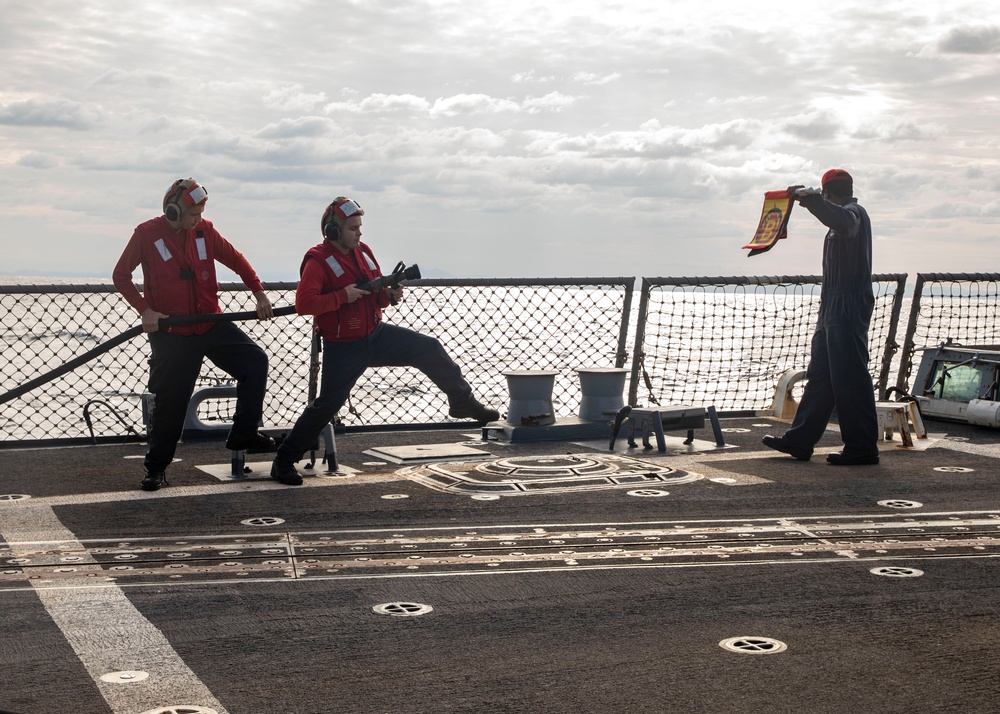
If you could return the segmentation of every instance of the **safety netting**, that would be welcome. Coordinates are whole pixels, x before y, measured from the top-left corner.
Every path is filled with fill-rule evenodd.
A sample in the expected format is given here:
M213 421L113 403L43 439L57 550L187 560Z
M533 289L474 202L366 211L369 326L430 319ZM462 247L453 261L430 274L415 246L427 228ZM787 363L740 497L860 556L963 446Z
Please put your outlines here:
M787 370L805 370L818 311L821 280L819 276L644 278L638 306L632 303L634 278L474 280L420 280L406 286L406 300L385 312L387 321L437 337L462 368L478 398L504 412L510 402L505 372L525 370L556 370L553 403L557 416L575 416L581 400L577 370L629 366L631 375L625 402L637 406L687 403L715 407L722 413L768 410L777 381ZM143 398L148 377L149 344L141 335L0 406L0 447L144 437ZM872 279L876 300L869 338L872 387L881 394L892 381L905 389L917 351L947 341L967 345L998 344L999 274L920 274L909 305L904 302L905 274L885 274ZM0 396L115 337L138 322L138 316L111 285L4 285L0 285L2 348ZM408 368L379 368L366 371L337 420L347 430L451 424L446 399L422 373ZM266 426L291 425L311 398L312 318L293 315L268 322L246 321L239 325L269 353L270 373L264 412ZM253 310L255 300L241 284L223 284L220 299L224 313ZM232 398L202 400L197 413L202 423L226 425L232 415ZM265 288L275 306L294 304L295 283L266 283ZM205 362L198 388L228 383L228 375ZM901 350L897 348L897 328L906 335Z
M896 386L907 391L920 358L920 350L946 344L969 346L1000 346L1000 273L926 273L917 275L901 353Z
M629 403L643 406L673 404L710 405L727 412L760 411L771 406L777 381L787 370L805 370L820 303L821 276L815 276L643 278ZM875 303L869 336L870 364L874 390L884 391L888 373L885 367L896 350L895 335L906 274L873 276Z
M552 401L563 414L577 411L580 398L576 368L622 367L627 359L626 335L634 278L461 281L423 280L407 285L405 301L386 310L386 321L437 337L463 370L480 400L504 411L509 399L504 371L536 369L558 370ZM43 443L55 440L93 440L144 435L143 403L147 385L149 348L146 338L139 336L0 406L0 444L5 446ZM3 332L2 395L107 341L138 323L140 318L111 285L0 285L0 323ZM366 371L337 420L345 427L380 427L452 423L446 399L422 373L409 368L379 368ZM312 318L294 315L266 322L244 321L239 326L269 353L269 384L264 406L265 426L281 427L292 424L309 400L312 369ZM197 417L201 424L225 426L230 420L235 400L223 397L198 400ZM221 285L220 304L224 313L254 310L255 300L242 284L233 283ZM265 283L264 288L275 307L294 304L295 283ZM198 381L198 388L229 384L229 376L206 361Z

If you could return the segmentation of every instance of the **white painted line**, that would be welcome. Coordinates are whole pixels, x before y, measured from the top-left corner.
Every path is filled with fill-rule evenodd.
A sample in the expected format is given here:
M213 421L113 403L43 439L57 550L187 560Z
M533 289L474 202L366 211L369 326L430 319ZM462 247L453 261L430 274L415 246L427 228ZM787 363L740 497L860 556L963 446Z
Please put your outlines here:
M270 479L230 481L226 483L192 486L178 486L170 485L154 492L148 492L140 490L137 483L135 490L50 496L30 496L32 504L49 506L78 505L92 503L113 503L166 498L201 497L214 495L261 491L335 487L349 482L331 478L315 477L306 474L302 485L290 487ZM380 483L404 481L403 477L393 474L365 474L355 478L350 482L353 486L362 483ZM9 502L0 502L0 508L12 508L20 506L24 501Z
M142 615L116 585L94 588L95 578L86 575L104 571L87 555L76 567L81 575L65 580L66 588L48 588L37 581L29 581L46 610L94 680L97 687L114 714L134 714L177 702L210 708L221 714L229 713L180 657L163 634ZM0 525L0 534L8 544L29 541L76 541L75 535L60 522L51 508L34 504L5 510ZM107 674L131 671L148 673L149 677L125 686L102 679Z

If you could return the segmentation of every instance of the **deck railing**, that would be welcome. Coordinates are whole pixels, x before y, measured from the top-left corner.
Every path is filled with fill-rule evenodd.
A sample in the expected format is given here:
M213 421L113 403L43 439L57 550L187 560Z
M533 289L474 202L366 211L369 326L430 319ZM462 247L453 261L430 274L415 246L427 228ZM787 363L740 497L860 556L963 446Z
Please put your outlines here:
M425 279L408 284L406 301L387 311L386 320L437 337L460 365L480 398L504 412L509 402L504 371L531 369L557 370L553 401L557 416L575 416L581 400L576 368L627 367L631 374L626 400L635 406L677 402L713 405L723 413L767 410L778 376L787 369L805 369L819 302L819 276L767 277L643 278L639 305L633 304L634 278L470 280ZM82 366L0 406L0 448L141 438L144 434L141 399L148 376L148 344L140 336L117 346ZM873 277L876 300L870 335L872 385L880 394L892 383L905 390L919 349L949 340L966 344L998 343L998 274L919 274L908 311L903 298L907 275L885 274ZM0 397L137 324L138 316L111 285L0 285ZM450 424L445 397L419 372L406 368L382 368L366 371L338 419L347 430L405 428ZM309 400L312 319L295 315L266 323L243 321L242 328L268 352L271 367L264 416L268 426L290 424ZM241 284L223 284L220 302L225 313L252 310L254 300ZM264 286L275 306L293 304L295 283L268 283ZM204 421L228 421L231 402L205 401L199 416ZM207 362L198 383L208 387L229 378ZM897 349L897 329L906 324L902 350Z

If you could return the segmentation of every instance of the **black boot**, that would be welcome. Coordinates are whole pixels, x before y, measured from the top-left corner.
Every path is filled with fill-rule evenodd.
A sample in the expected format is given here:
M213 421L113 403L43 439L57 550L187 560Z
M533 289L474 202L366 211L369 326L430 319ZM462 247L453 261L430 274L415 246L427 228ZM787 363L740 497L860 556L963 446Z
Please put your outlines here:
M270 473L271 478L276 480L283 484L290 485L301 485L303 482L302 477L297 471L294 464L276 457L273 462Z
M166 480L164 471L153 471L147 470L145 475L140 484L141 489L147 491L155 491L164 486L168 485Z
M450 405L449 412L449 416L458 419L471 419L481 422L486 422L497 421L500 415L498 411L482 404L474 399Z
M762 444L767 447L789 455L800 461L810 461L813 449L807 449L789 444L781 437L776 437L769 435L762 437Z
M265 434L259 432L255 432L251 434L241 434L231 431L226 442L226 448L230 450L239 451L244 450L248 453L272 453L276 451L279 444L277 440Z

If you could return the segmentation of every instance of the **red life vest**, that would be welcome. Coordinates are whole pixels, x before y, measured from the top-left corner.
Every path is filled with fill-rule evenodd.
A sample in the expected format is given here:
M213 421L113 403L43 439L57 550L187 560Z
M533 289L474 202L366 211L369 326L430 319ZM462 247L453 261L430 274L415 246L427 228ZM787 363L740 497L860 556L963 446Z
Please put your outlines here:
M215 261L219 261L236 272L252 292L263 288L253 269L243 256L215 230L211 222L203 219L195 228L186 232L182 248L179 232L162 216L139 224L115 268L114 281L119 290L140 314L147 306L166 315L214 314L220 312ZM182 334L202 334L212 327L213 323L200 323L196 325L172 327L170 331ZM140 263L143 271L143 295L139 294L132 282L132 271Z
M356 283L369 281L382 275L380 268L369 246L363 243L346 255L334 249L327 241L308 250L300 267L300 276L308 260L315 260L325 266L323 284L320 289L321 294L336 292ZM333 341L351 341L363 338L372 332L382 321L381 302L385 293L377 291L350 303L343 304L337 309L314 316L317 328L325 339Z

